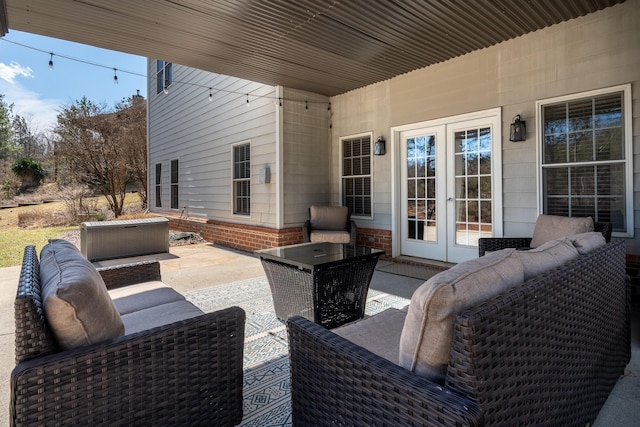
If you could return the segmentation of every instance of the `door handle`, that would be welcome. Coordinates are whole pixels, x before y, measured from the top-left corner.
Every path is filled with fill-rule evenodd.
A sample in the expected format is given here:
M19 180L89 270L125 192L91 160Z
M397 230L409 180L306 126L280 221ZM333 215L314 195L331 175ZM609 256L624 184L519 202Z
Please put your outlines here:
M453 199L455 198L450 197L446 200L450 202L455 200Z

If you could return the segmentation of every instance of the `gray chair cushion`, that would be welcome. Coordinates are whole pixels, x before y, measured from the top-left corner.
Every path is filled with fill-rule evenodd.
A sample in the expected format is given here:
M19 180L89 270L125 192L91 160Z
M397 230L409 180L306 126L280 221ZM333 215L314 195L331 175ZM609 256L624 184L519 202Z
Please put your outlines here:
M530 247L535 248L549 241L577 234L594 231L594 223L591 217L582 218L578 217L567 217L551 215L539 215L536 222Z
M399 363L402 367L441 383L444 381L450 353L456 314L489 298L505 291L524 281L524 276L522 264L515 254L515 249L504 249L485 256L458 264L453 267L434 276L418 288L412 296L400 341L399 356Z
M524 273L524 280L528 280L540 274L560 266L565 263L579 256L579 252L567 237L562 239L554 240L545 243L537 248L525 251L517 251L517 255L523 265Z
M109 295L101 276L90 262L86 260L74 245L64 240L53 240L41 250L40 272L45 316L61 349L72 349L123 335L124 327L120 315Z
M341 207L330 207L310 206L310 222L312 229L325 230L347 230L348 226L348 208L343 206Z
M184 296L169 286L160 281L151 281L147 282L139 283L109 290L109 294L113 301L119 313L122 315L168 303L184 300Z
M578 251L580 255L585 254L597 248L605 245L606 243L605 237L599 232L591 232L583 233L567 237Z
M152 328L169 324L178 321L184 320L202 315L204 313L189 301L183 300L169 303L145 309L122 315L126 335L147 330Z
M322 242L341 243L346 244L350 243L351 236L349 232L345 231L325 230L315 230L311 232L310 239L311 242Z
M336 334L345 338L352 342L365 348L373 353L390 361L395 364L399 364L399 343L407 312L393 308L389 308L379 313L361 320L340 327L332 330Z

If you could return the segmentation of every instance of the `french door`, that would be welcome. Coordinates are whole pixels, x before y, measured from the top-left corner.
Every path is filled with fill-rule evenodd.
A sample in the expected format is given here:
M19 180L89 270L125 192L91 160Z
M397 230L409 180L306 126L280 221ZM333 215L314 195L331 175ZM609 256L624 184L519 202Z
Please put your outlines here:
M400 254L451 262L458 262L477 257L478 238L494 236L496 222L501 220L499 199L501 194L499 164L496 154L499 150L499 113L478 118L459 117L411 126L398 130L400 181Z

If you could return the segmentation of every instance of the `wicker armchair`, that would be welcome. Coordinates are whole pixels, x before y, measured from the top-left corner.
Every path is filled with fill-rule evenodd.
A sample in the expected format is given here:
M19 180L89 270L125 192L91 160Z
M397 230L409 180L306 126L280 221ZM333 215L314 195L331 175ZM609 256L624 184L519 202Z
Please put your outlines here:
M303 242L318 242L323 241L335 243L356 244L357 227L354 221L350 217L350 210L346 207L329 207L311 206L309 210L309 219L303 224Z
M532 238L533 237L503 237L501 238L480 238L478 244L479 256L483 256L488 251L495 251L507 248L529 248ZM594 231L598 231L602 233L607 243L611 241L612 228L612 224L608 222L594 222Z
M25 250L15 305L16 339L16 366L11 374L10 426L80 425L89 426L137 425L230 426L238 424L242 421L243 351L245 312L236 306L79 348L62 351L58 347L43 313L40 283L40 265L34 247L29 245ZM155 262L120 269L110 268L104 272L105 283L133 283L141 272L147 271L146 280L159 280L159 265Z
M625 245L623 241L614 241L538 276L457 315L445 381L443 385L408 370L298 315L287 319L290 361L293 425L331 426L335 425L356 426L514 426L518 425L577 426L591 425L630 359L629 292L625 267ZM376 341L385 333L367 338Z

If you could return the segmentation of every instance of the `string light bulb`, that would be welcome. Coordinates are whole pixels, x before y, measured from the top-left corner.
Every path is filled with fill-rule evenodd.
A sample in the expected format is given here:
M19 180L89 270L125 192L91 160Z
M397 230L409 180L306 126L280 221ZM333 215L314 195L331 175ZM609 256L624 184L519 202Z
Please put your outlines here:
M250 101L249 100L249 94L246 94L246 106L249 106Z
M305 100L305 110L308 110L308 102L309 101Z
M163 90L164 94L168 94L169 93L169 89L167 85L165 85Z
M113 82L116 86L119 82L118 81L117 73L117 70L118 69L114 68L114 73Z
M50 59L48 63L48 66L49 70L53 70L54 68L53 58L53 54L51 51L50 55Z
M209 102L212 102L213 100L212 89L210 86L209 90L209 94L208 98Z

